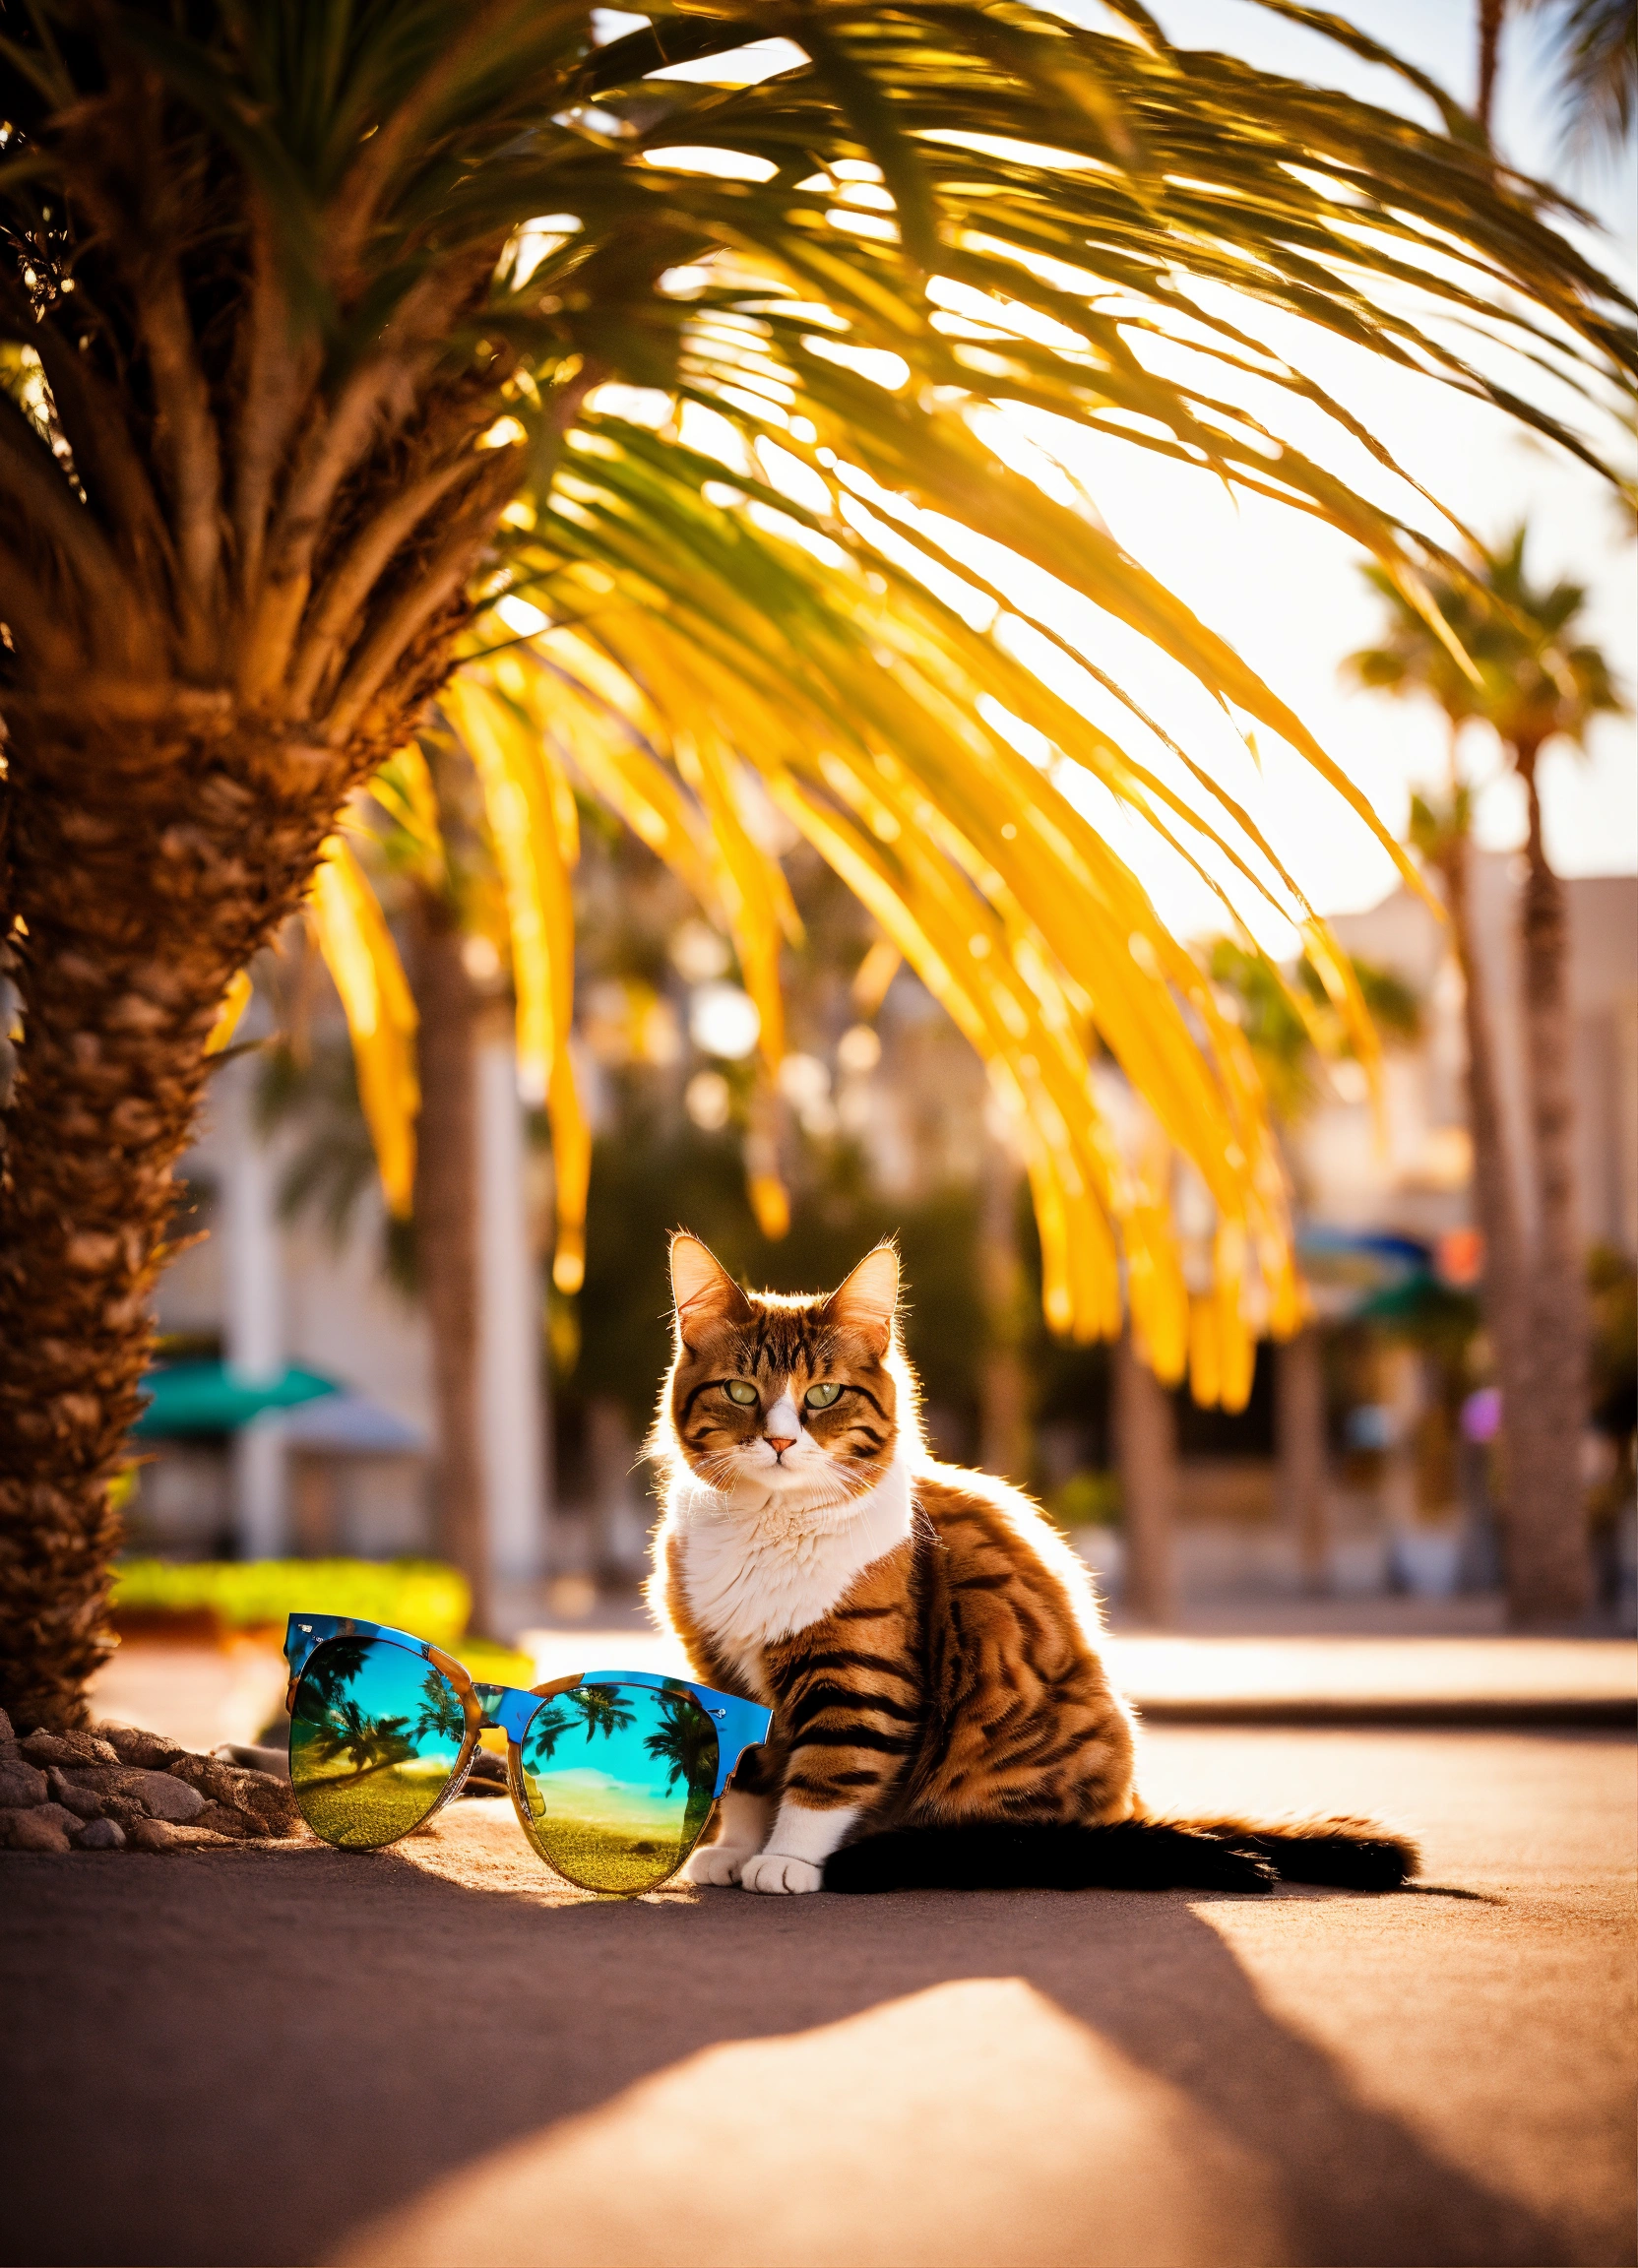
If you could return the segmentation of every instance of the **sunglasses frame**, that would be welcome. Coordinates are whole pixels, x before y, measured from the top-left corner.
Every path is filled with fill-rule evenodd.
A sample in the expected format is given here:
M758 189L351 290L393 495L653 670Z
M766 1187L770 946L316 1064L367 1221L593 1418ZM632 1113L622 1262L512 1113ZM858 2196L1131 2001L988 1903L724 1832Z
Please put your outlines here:
M314 1654L329 1640L345 1637L382 1638L423 1658L448 1679L461 1699L466 1724L461 1753L443 1792L416 1825L423 1826L461 1792L470 1774L483 1730L501 1731L507 1736L508 1789L527 1840L553 1872L558 1872L539 1842L532 1820L522 1772L521 1747L530 1723L543 1702L582 1685L616 1683L689 1693L712 1721L718 1739L718 1771L712 1808L689 1851L698 1847L719 1801L748 1748L766 1741L774 1713L769 1709L687 1678L638 1670L600 1670L571 1673L527 1690L475 1680L454 1655L409 1632L357 1618L319 1613L292 1613L288 1618L284 1650L289 1672L285 1697L286 1715L292 1714L297 1689Z

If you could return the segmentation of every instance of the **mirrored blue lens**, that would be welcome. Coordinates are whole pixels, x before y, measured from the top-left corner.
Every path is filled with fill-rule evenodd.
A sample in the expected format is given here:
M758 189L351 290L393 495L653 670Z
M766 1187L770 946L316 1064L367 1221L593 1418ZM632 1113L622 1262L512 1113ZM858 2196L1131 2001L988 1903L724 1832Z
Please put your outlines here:
M542 1701L519 1745L530 1835L550 1865L568 1880L589 1889L629 1895L654 1888L675 1870L695 1845L711 1813L718 1770L717 1728L692 1694L682 1685L658 1688L612 1681L578 1686Z
M462 1697L444 1673L418 1653L383 1637L337 1637L315 1650L298 1683L291 1714L290 1766L293 1791L304 1818L323 1839L346 1849L377 1848L399 1839L423 1821L443 1797L459 1766L467 1728Z

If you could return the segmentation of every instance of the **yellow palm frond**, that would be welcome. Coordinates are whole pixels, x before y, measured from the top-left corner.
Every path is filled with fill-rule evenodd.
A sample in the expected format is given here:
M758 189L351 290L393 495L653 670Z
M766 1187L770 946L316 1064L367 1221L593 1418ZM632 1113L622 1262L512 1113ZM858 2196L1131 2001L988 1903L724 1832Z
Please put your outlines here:
M235 973L224 991L220 1011L206 1041L205 1050L207 1055L219 1053L229 1045L252 996L253 984L248 971L241 970Z
M376 898L346 838L338 833L327 840L311 886L308 907L321 949L345 1009L356 1066L360 1103L370 1130L386 1202L395 1217L408 1218L412 1206L418 1087L414 1061L415 1008L393 939Z
M524 555L537 575L547 559L599 561L622 570L598 604L513 650L505 664L537 672L527 702L539 732L554 734L585 788L632 819L735 938L766 1035L778 1035L778 943L794 928L782 872L744 821L747 775L842 875L983 1058L1029 1172L1043 1248L1043 1301L1052 1327L1088 1339L1119 1329L1123 1290L1146 1357L1170 1382L1188 1370L1191 1322L1163 1167L1147 1173L1126 1158L1098 1102L1092 1060L1104 1048L1153 1115L1157 1140L1195 1165L1223 1224L1213 1389L1231 1404L1249 1385L1245 1352L1254 1332L1292 1313L1287 1192L1252 1054L1201 965L1161 923L1137 876L1065 792L1084 770L1167 837L1184 815L1150 772L896 560L851 532L849 551L814 549L795 521L748 523L744 500L703 511L701 466L667 462L652 436L603 421L582 460L572 514L539 513ZM1245 884L1310 923L1313 914L1245 817L1224 796L1187 809L1193 831L1239 864ZM766 1228L784 1217L763 1162L751 1170L753 1201ZM1054 752L1048 763L1026 759L1001 727L1006 719ZM475 659L467 675L483 681L496 663Z
M526 1100L545 1105L552 1135L556 1217L553 1279L561 1292L578 1292L584 1277L584 1219L590 1171L590 1136L579 1097L570 1048L574 993L574 922L569 861L579 853L573 797L552 744L536 724L527 704L528 685L518 662L509 657L491 665L485 682L472 673L445 689L444 713L473 759L505 891L517 1006L517 1037L520 1088Z

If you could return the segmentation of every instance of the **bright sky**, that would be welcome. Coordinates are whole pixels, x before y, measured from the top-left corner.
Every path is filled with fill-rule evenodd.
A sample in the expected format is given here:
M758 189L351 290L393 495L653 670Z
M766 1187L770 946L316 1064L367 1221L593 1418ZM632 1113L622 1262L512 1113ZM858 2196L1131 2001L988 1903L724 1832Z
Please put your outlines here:
M1101 439L1080 441L1073 460L1118 538L1238 647L1360 786L1392 831L1402 833L1411 785L1444 778L1444 728L1435 715L1344 691L1337 679L1340 657L1372 639L1378 613L1349 543L1269 503L1229 501L1214 479ZM1629 687L1638 673L1638 609L1634 545L1623 538L1609 493L1591 473L1468 401L1327 343L1319 375L1383 438L1407 467L1481 536L1492 538L1529 517L1534 577L1564 574L1591 587L1588 625ZM1140 697L1151 698L1192 752L1230 780L1322 912L1352 911L1373 903L1394 884L1388 857L1301 760L1261 734L1262 780L1206 699L1169 687L1121 636L1086 618L1078 640ZM1601 722L1586 760L1558 750L1544 765L1549 850L1563 873L1613 873L1638 867L1638 763L1630 721ZM1508 31L1498 122L1502 146L1522 170L1557 177L1615 233L1593 248L1602 266L1629 280L1635 263L1633 163L1604 160L1565 179L1556 158L1548 74L1530 50L1536 28L1530 19ZM1179 44L1228 47L1271 68L1339 83L1365 97L1408 108L1420 100L1391 78L1238 0L1159 0L1157 14ZM1358 15L1376 36L1465 98L1472 98L1474 0L1376 0ZM1186 931L1223 925L1209 895L1154 854L1111 810L1097 809L1148 880L1164 914ZM1508 849L1523 839L1522 798L1513 783L1497 779L1493 742L1475 732L1463 755L1480 794L1480 840ZM1278 949L1282 925L1257 924Z

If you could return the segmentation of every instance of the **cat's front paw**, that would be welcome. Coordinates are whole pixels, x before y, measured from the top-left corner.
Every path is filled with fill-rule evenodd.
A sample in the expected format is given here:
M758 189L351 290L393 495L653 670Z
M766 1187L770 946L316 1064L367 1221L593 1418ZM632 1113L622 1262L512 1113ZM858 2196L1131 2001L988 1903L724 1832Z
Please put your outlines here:
M755 1858L755 1852L751 1847L717 1843L694 1850L681 1869L681 1879L692 1884L706 1886L728 1886L738 1883L747 1864Z
M740 1876L741 1886L749 1890L777 1894L816 1892L823 1887L823 1867L801 1858L766 1852L747 1860Z

